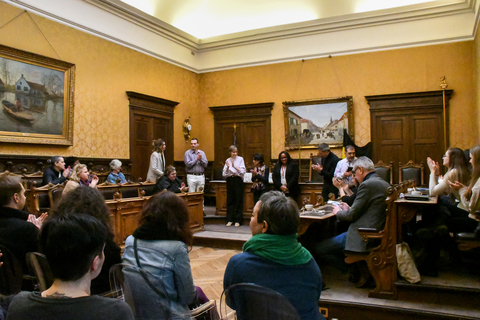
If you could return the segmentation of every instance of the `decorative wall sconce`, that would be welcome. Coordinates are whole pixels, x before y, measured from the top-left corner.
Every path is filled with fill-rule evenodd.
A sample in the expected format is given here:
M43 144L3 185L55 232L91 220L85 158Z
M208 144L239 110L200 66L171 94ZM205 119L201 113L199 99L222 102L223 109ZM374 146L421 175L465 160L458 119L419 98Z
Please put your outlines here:
M190 117L189 117L184 121L183 126L183 132L185 140L185 142L188 142L190 138L191 124L189 123L190 119Z

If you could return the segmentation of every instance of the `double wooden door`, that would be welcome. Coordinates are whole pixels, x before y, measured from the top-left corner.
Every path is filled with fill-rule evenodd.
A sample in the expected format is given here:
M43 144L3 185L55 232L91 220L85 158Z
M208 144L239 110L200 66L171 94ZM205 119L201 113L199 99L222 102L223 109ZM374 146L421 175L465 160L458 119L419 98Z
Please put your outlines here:
M133 181L140 178L144 181L147 175L149 167L151 154L153 150L152 142L160 137L166 142L165 159L166 165L173 164L174 136L173 123L174 125L173 110L178 103L171 101L132 92L127 92L130 102L130 156L132 163L131 176Z
M405 164L412 159L416 164L423 163L425 167L424 174L424 181L428 181L429 171L426 162L427 156L441 163L441 158L446 149L445 143L443 107L443 91L424 92L370 96L366 97L370 105L371 123L371 134L373 147L372 156L375 163L381 160L386 163L393 161L394 165L394 183L398 183L398 162ZM445 103L447 104L453 90L447 90L445 94Z
M263 103L259 104L239 105L232 106L214 107L209 108L214 112L215 130L214 136L215 144L215 162L222 165L229 156L229 148L235 141L238 149L239 155L243 157L247 168L251 166L254 154L259 153L264 154L265 164L270 164L271 156L271 111L274 103Z

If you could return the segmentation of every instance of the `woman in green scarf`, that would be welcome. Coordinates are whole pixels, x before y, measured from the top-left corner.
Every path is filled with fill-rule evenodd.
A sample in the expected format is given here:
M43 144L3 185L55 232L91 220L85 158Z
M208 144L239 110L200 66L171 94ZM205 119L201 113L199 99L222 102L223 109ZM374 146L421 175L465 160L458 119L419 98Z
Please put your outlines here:
M318 306L322 287L322 276L319 268L312 256L297 240L297 231L299 224L299 212L296 204L292 199L285 197L280 191L272 191L263 194L255 206L250 223L252 238L246 242L243 248L243 253L233 256L228 263L224 277L224 289L236 283L252 283L273 289L287 298L295 308L302 319L320 320L325 318L320 314Z

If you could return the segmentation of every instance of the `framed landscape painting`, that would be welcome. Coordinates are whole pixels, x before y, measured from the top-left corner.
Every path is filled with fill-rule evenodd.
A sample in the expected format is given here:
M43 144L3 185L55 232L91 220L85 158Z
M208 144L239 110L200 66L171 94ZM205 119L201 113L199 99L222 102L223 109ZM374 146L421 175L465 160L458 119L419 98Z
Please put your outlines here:
M319 144L326 143L333 147L339 147L343 145L344 128L353 139L353 100L351 96L345 97L319 99L296 101L291 101L283 102L283 106L285 126L285 146L287 150L317 148Z
M0 45L0 140L3 142L62 145L73 145L73 138L74 92L75 65L70 63L42 56Z

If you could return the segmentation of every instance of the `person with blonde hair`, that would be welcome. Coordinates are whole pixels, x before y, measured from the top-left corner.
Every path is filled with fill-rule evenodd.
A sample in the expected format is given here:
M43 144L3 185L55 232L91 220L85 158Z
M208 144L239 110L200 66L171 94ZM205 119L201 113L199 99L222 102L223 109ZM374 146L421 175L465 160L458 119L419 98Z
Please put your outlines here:
M126 182L126 179L123 173L121 173L122 167L122 163L119 159L115 159L110 162L109 167L110 165L111 171L109 175L108 174L106 181L110 183L116 184L118 182L122 184Z
M73 168L73 172L71 176L64 189L62 194L65 194L70 191L82 185L88 186L94 189L98 183L99 178L95 175L93 175L91 181L89 179L89 175L88 170L86 165L82 164L78 164Z
M155 182L164 175L165 167L165 159L164 152L166 148L166 142L162 139L154 140L152 144L154 148L154 150L150 158L150 164L147 176L147 180Z

